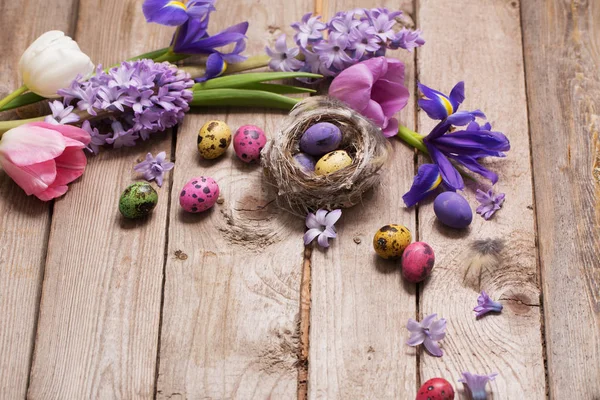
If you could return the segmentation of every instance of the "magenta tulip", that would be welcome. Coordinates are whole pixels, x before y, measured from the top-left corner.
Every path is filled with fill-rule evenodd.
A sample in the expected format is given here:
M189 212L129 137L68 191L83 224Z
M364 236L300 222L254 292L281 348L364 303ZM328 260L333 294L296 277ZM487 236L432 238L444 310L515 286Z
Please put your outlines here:
M0 142L0 164L6 173L29 195L34 195L44 202L65 194L68 189L67 185L82 175L85 169L87 162L83 149L90 141L90 135L83 129L67 125L55 125L43 122L37 122L19 126L4 133Z
M376 57L354 65L340 73L332 82L329 91L329 95L343 101L352 108L371 120L381 128L386 137L391 137L397 134L398 128L398 120L392 116L406 106L409 96L409 91L404 85L404 65L400 60L383 57Z

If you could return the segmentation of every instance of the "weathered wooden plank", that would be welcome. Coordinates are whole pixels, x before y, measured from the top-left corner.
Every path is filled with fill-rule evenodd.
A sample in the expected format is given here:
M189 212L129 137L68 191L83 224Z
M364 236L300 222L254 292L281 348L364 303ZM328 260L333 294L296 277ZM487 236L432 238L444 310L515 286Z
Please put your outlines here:
M448 319L447 337L443 342L444 356L439 359L421 351L420 376L423 381L439 375L456 384L462 371L478 373L499 372L499 376L491 385L495 399L545 399L545 378L542 351L538 279L537 273L529 141L518 1L481 0L476 2L465 0L447 3L430 0L422 0L419 9L419 23L429 40L418 56L419 78L423 83L448 92L457 81L465 80L466 100L461 109L468 110L479 108L485 111L496 129L507 134L511 141L512 148L506 159L489 162L490 167L499 172L501 179L494 189L507 193L504 208L488 223L475 213L473 222L467 230L460 232L442 226L436 221L431 204L424 204L418 212L420 239L432 245L436 253L436 266L431 279L421 286L420 317L433 313ZM477 304L478 291L465 284L462 274L469 263L469 246L475 239L497 238L506 241L502 261L497 268L481 270L481 288L505 305L502 315L491 315L476 321L472 308ZM422 133L427 133L435 125L423 112L419 112L419 126ZM475 186L470 184L464 194L474 209L477 203L474 197Z
M25 194L3 171L0 176L0 217L0 286L0 372L0 392L4 398L16 399L25 397L33 347L40 294L50 219L49 215L50 205ZM0 60L0 94L3 98L8 93L21 85L17 65L22 53L32 41L47 30L58 29L71 35L73 28L71 22L71 10L76 1L50 1L0 2L0 25L6 33L10 32L10 40L0 40L0 52L4 55ZM9 112L1 115L0 119L11 118L15 113ZM36 21L35 25L25 21Z
M309 399L348 399L352 398L385 399L413 398L416 392L417 366L415 351L405 346L402 333L407 320L416 316L416 295L415 286L403 282L396 262L382 260L375 255L372 246L373 235L381 226L391 223L403 224L416 234L415 212L401 208L401 197L410 187L414 166L413 152L392 138L393 152L382 173L382 184L367 195L362 205L344 211L338 226L338 236L328 250L314 249L312 255L312 279L309 354ZM328 9L332 13L359 7L380 7L412 13L412 2L395 0L385 1L329 0ZM406 63L406 84L412 94L415 83L414 55L403 51L388 52L388 56L401 58ZM414 128L414 97L399 116L400 123Z
M171 144L171 134L161 134L151 140L132 148L106 151L96 157L90 157L88 168L80 181L72 185L67 195L56 202L50 237L30 386L28 394L30 399L152 398L154 393L155 370L157 353L169 186L168 179L159 192L159 204L150 218L144 221L125 221L118 212L118 199L123 189L135 179L133 168L137 160L148 152L169 151ZM171 29L146 24L141 9L141 1L114 0L101 2L81 0L79 10L76 39L93 60L107 65L136 54L161 47L168 43Z
M600 143L597 104L600 97L600 79L598 75L600 60L598 49L600 37L600 4L596 2L548 1L523 1L522 8L522 20L533 161L541 272L543 287L549 382L549 393L552 398L600 399L600 266Z
M260 166L244 164L236 158L232 148L221 158L211 161L201 159L196 148L197 132L210 119L224 119L233 131L243 124L253 124L263 127L268 136L273 135L285 113L257 109L232 112L220 110L187 116L178 134L173 189L171 197L169 240L167 260L157 397L161 399L176 398L204 398L225 399L275 398L288 399L296 396L299 341L298 321L300 280L303 260L303 222L280 210L272 203L273 197L263 182L263 174ZM290 24L312 8L312 2L305 0L294 2L280 0L265 2L230 0L218 0L216 12L211 15L210 31L214 32L248 18L250 23L247 55L262 54L267 43L271 45L282 32L292 33ZM190 178L201 175L212 176L220 185L222 203L202 215L185 214L179 207L179 192Z

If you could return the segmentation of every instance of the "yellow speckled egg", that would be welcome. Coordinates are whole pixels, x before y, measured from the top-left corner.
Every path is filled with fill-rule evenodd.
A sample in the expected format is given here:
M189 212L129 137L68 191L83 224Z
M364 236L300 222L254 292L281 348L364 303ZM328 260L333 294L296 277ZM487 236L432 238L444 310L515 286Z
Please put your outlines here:
M397 259L401 257L403 252L410 243L412 238L409 229L402 225L390 224L382 227L377 231L373 239L373 246L377 254L384 259Z
M326 154L318 160L315 166L315 173L318 175L327 175L337 171L346 167L352 164L352 160L346 151L342 150L336 150Z
M222 121L215 120L209 121L203 125L198 134L197 142L198 150L203 158L208 159L214 159L224 154L231 143L231 131L227 124Z

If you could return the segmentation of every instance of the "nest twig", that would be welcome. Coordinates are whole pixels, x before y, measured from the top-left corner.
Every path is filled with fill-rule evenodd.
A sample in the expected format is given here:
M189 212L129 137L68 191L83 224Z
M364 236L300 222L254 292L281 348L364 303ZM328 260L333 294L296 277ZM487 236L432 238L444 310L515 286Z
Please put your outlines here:
M296 105L276 135L263 149L261 162L268 180L277 188L277 202L280 207L304 217L308 211L322 208L329 209L350 207L359 203L363 194L379 182L379 171L387 159L390 147L380 129L367 119L338 100L323 96L314 96L306 99ZM292 158L299 150L299 139L309 127L318 122L329 122L338 126L342 132L342 142L339 148L347 151L353 160L351 165L328 175L320 176L310 172L305 172Z

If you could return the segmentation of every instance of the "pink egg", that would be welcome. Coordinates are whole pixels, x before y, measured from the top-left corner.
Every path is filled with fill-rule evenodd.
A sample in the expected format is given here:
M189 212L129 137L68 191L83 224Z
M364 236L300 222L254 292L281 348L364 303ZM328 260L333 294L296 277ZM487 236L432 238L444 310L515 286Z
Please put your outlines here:
M236 154L239 159L247 163L254 162L259 160L261 151L266 144L267 140L263 130L256 126L252 125L244 125L237 130L235 136L234 134L233 143L234 149Z
M205 211L213 206L219 197L219 187L215 180L209 177L200 176L191 179L183 188L180 194L179 200L181 206L186 212L197 213Z
M408 281L414 283L420 282L427 278L431 274L435 261L435 257L433 249L426 242L414 242L407 247L403 253L401 261L402 273L403 277Z

